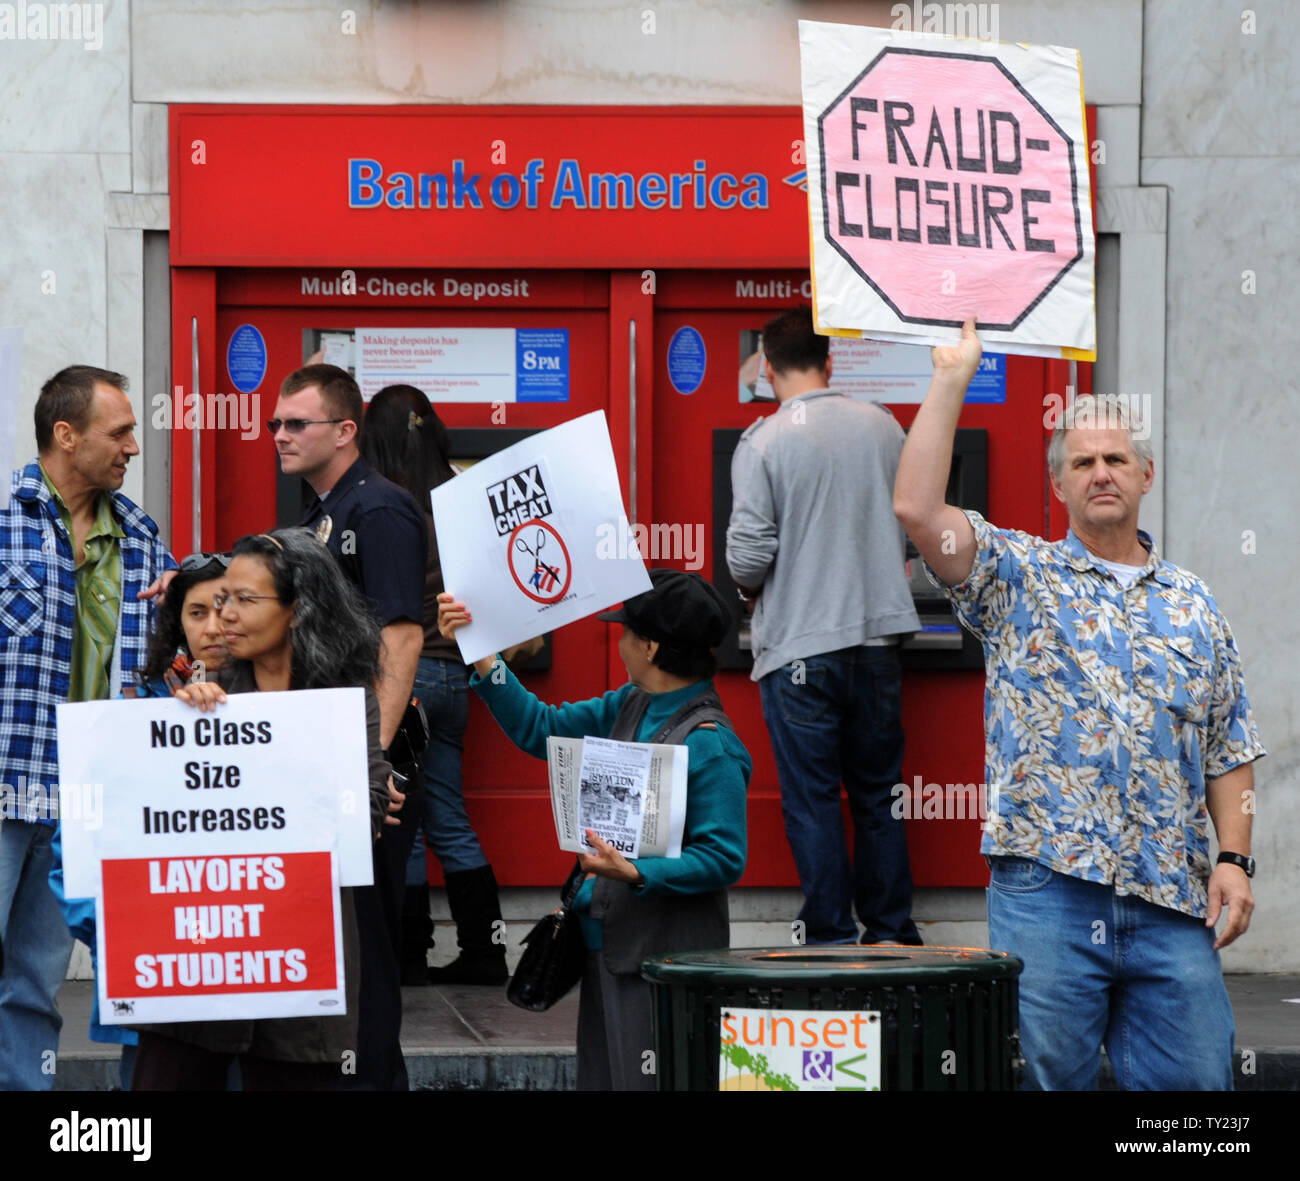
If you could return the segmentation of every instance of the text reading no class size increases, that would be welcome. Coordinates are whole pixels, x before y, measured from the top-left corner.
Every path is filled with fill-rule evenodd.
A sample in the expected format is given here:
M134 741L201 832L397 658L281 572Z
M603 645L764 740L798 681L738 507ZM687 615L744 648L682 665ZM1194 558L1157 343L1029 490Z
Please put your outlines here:
M283 807L222 807L157 809L144 805L143 810L143 831L147 836L174 833L220 832L283 829L286 823ZM189 735L182 724L153 721L150 726L150 748L177 748L190 744L202 748L268 744L273 740L271 723L267 720L234 722L210 718L195 719ZM242 773L238 763L221 763L206 759L195 759L184 763L184 786L189 790L235 789L241 785Z

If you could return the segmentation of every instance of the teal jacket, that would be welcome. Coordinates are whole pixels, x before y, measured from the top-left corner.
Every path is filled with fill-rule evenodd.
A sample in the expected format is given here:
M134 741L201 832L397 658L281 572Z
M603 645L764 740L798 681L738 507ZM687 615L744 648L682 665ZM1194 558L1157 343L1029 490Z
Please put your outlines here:
M732 886L742 875L746 864L746 795L753 761L736 733L721 726L715 729L698 728L687 736L688 762L687 804L681 858L643 857L635 862L645 881L640 892L665 895L707 893ZM508 737L524 752L545 760L548 737L608 736L632 684L583 702L547 705L525 688L504 664L497 663L506 676L500 683L474 674L469 680ZM638 730L637 741L647 741L684 703L714 687L709 679L676 691L654 695ZM584 937L592 950L603 946L600 922L589 916L594 880L586 880L573 906L583 920Z

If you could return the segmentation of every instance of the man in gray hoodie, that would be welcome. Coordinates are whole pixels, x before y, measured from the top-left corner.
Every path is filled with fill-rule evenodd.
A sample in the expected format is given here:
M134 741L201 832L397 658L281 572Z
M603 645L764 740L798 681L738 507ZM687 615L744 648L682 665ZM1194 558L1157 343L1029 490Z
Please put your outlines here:
M904 433L887 410L832 392L828 337L816 335L808 307L786 311L764 327L765 368L780 408L745 431L732 460L733 509L727 533L726 561L732 577L753 609L753 666L778 770L786 830L806 900L799 915L807 943L854 943L859 937L851 905L865 928L862 942L921 943L910 914L912 886L903 822L891 815L892 787L899 782L903 750L899 641L920 627L904 572L905 536L893 513L891 498ZM854 858L850 867L840 807L841 782L848 796L855 830Z

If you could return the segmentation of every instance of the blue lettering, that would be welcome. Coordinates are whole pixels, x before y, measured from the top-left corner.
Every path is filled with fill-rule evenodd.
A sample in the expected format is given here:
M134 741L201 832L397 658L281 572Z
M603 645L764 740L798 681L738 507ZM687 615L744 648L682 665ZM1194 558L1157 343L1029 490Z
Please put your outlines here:
M521 196L521 186L519 180L511 174L499 174L493 180L490 187L491 200L496 207L503 209L511 209L517 205Z
M538 203L538 187L543 178L542 169L544 161L538 157L529 161L525 168L523 179L526 194L525 201L526 207L530 209L536 208Z
M737 198L734 192L724 197L721 193L722 184L726 184L735 189L737 183L736 178L731 174L723 172L713 178L709 187L709 195L711 203L718 208L730 208L735 206Z
M444 210L447 206L449 185L448 179L445 174L436 174L420 173L419 178L419 203L421 208L429 208L431 204L431 189L436 188L437 192L437 203L439 208Z
M742 178L740 183L744 187L740 196L741 206L747 208L768 208L768 202L767 177L763 174L748 174Z
M702 160L695 160L696 174L694 178L694 186L695 208L702 208L706 207L706 197L705 176L706 162Z
M412 176L405 172L396 172L389 175L390 186L386 199L388 206L395 209L414 207L414 181Z
M691 174L674 174L669 178L671 185L670 207L674 209L680 209L683 203L682 192L691 182Z
M477 184L481 178L481 174L473 174L466 179L463 160L455 160L453 164L453 207L461 208L468 204L474 208L482 208L482 202L477 190Z
M590 203L592 208L631 208L634 203L634 179L630 173L615 174L611 173L601 174L592 173L589 180Z
M378 161L371 159L349 159L349 205L353 208L373 208L381 203L383 196L381 190L376 182L382 179L383 171Z
M564 159L559 162L555 190L551 203L551 209L560 208L566 200L573 202L575 208L586 208L586 197L583 189L581 174L576 160Z
M650 209L658 209L664 205L666 194L666 183L663 175L656 173L648 173L641 177L638 186L638 196L641 204Z

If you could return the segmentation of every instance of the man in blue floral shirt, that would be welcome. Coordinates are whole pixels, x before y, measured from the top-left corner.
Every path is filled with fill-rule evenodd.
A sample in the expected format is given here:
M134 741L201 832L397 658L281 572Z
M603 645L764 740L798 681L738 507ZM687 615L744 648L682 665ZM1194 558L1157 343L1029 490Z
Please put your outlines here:
M934 349L935 376L904 447L895 488L895 510L965 626L982 641L986 662L986 772L988 816L982 847L992 869L988 899L990 943L1021 958L1020 1022L1028 1088L1081 1089L1095 1087L1102 1043L1124 1089L1232 1089L1233 1020L1217 951L1246 930L1251 914L1253 760L1264 754L1247 697L1232 632L1202 580L1162 559L1150 537L1136 527L1141 500L1155 474L1149 447L1119 399L1080 398L1056 427L1049 453L1053 489L1069 510L1070 532L1060 543L1001 528L944 502L953 437L966 387L982 352L971 320L959 346ZM1221 850L1214 867L1208 855L1211 822Z

